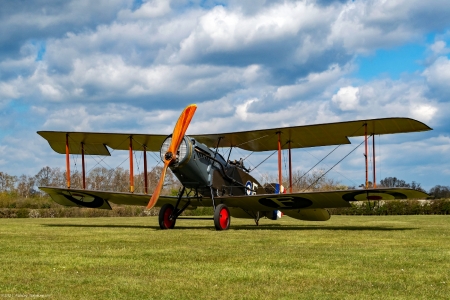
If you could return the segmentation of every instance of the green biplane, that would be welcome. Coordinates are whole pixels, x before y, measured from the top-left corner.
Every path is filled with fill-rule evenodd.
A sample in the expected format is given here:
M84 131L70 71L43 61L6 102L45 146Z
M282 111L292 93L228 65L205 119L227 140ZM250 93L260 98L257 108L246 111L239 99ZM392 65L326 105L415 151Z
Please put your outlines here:
M181 114L171 135L110 133L39 131L39 135L46 139L54 151L66 155L67 173L67 188L47 187L38 187L50 195L54 201L62 205L106 209L111 209L110 203L125 205L146 205L148 209L155 206L160 207L159 224L161 229L174 228L177 219L186 218L180 216L184 210L200 207L214 207L214 223L217 230L229 229L231 217L254 219L257 225L261 217L277 220L282 214L302 220L315 221L325 221L331 218L327 208L350 207L351 201L374 200L417 199L428 197L426 193L406 188L370 188L367 184L367 153L366 157L366 187L362 189L327 191L311 191L292 193L291 149L346 144L350 144L349 137L365 136L366 152L368 135L377 135L426 131L432 129L419 121L408 118L387 118L323 124L238 132L212 134L184 135L195 112L197 105L188 105ZM111 192L85 189L84 155L110 155L109 148L116 150L128 150L130 154L130 192ZM229 155L226 160L217 150L222 147L235 148L239 148L250 151L278 151L279 182L268 186L262 186L245 167L242 161L231 161ZM146 151L159 151L164 164L159 182L152 194L148 194ZM144 151L144 193L135 193L134 188L132 151ZM82 154L83 189L73 189L70 185L70 154ZM160 195L166 173L168 167L183 185L178 196L168 196ZM289 149L289 192L283 191L281 173L281 149Z

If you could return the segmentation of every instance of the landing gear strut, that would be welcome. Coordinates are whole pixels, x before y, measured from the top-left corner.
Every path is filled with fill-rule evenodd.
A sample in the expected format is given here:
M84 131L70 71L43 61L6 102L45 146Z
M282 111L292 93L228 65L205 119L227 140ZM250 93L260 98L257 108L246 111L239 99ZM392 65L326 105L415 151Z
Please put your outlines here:
M176 220L184 210L188 207L190 203L190 202L189 198L182 208L178 208L179 205L181 201L181 199L185 191L184 185L181 191L178 196L177 203L176 201L175 208L172 204L168 203L164 204L161 208L159 214L159 224L161 229L173 229L175 225L176 221Z

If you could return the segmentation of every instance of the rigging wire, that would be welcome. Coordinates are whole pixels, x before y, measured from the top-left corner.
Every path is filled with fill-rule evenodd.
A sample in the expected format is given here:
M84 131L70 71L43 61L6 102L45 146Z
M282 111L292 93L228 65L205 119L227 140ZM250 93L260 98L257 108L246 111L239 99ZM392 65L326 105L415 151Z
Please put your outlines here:
M247 141L240 144L235 145L231 147L230 148L227 152L227 155L230 150L231 152L231 149L236 148L240 148L238 147L248 143L264 138L269 136L270 135L265 135L260 137L259 137L252 140ZM224 156L225 158L225 155Z
M105 161L105 159L109 156L104 156L103 158L98 161L95 159L93 155L92 156L92 157L96 163L87 173L91 172L97 165L101 165L101 163L103 163L111 169L115 170L115 168L113 168L108 164ZM119 145L119 146L123 144L125 141L129 139L129 137L126 137ZM111 147L112 151L109 153L111 154L115 152L117 150L112 148ZM85 149L85 154L86 152L89 156L89 154Z
M296 181L296 183L300 180L305 176L314 168L327 157L338 148L343 144L339 144L336 148L332 150L329 154L322 159L315 165L311 168ZM333 171L339 174L348 180L354 183L356 187L356 183L352 180L338 171L336 170ZM360 126L350 135L348 136L352 136L362 127ZM316 159L318 159L318 158L314 156L311 152L307 151L305 151ZM301 143L297 142L295 143L299 145L303 148L303 146ZM361 125L364 126L365 126L365 124ZM334 168L334 167L335 166L331 167Z
M279 151L277 150L276 150L273 152L261 162L256 166L252 169L251 169L249 173L256 169L258 167L268 159L276 153ZM283 148L287 143L284 143L286 144L282 145Z
M138 184L135 186L135 190L137 190L141 187L142 187L143 180L142 176L139 176L141 174L139 166L140 166L140 161L142 158L142 154L143 156L142 152L138 161L138 159L136 155L136 151L133 151L133 153L135 161L137 168L138 174L140 181L138 180L136 183ZM136 174L133 174L133 178L135 175ZM134 139L133 140L134 142Z
M279 151L277 150L276 150L268 156L262 161L260 163L250 170L249 169L249 173L255 170L262 164L266 161L272 156ZM266 182L266 184L268 184L273 188L275 189L275 186L270 182ZM258 171L257 169L258 174L263 178L264 176L265 175ZM287 141L286 143L281 146L283 147L288 143ZM250 162L249 162L250 164L252 163Z
M89 152L85 150L85 155L92 157L95 163L89 170L88 165L86 158L85 165L85 170L87 170L86 175L88 176L90 172L91 172L98 166L104 167L108 169L109 168L108 172L110 175L120 167L123 163L129 159L128 155L119 165L114 168L109 165L105 160L108 156L104 156L100 159L96 158L95 155L90 155ZM151 157L157 162L156 167L162 162L160 157L152 151L148 151L151 153ZM136 151L133 151L135 159L137 164L138 172L140 172L139 163L142 159L142 153L139 161L136 156ZM72 158L74 162L76 172L78 171L77 166L77 157L72 153ZM129 140L129 136L122 140L119 144L117 148L121 146L125 141ZM81 149L77 142L69 134L69 138ZM111 149L110 154L114 153L118 149L110 148L107 149ZM142 146L145 146L139 142L133 138L133 141L137 143ZM111 184L112 176L110 176L108 184Z
M327 171L323 174L315 181L302 191L303 192L310 188L312 186L316 183L330 171L337 165L341 162L353 152L367 140L371 135L366 138L357 146L340 160Z
M161 161L161 160L160 156L156 155L155 152L153 151L148 151L147 149L147 153L151 153L151 154L153 158L157 163L158 165ZM133 139L136 143L143 147L145 146L145 145L136 140ZM157 150L156 152L158 152ZM155 157L156 156L156 159Z
M338 148L342 145L341 144L336 147L324 157L312 167L299 178L293 183L293 185L296 184L313 169L324 160L330 155ZM339 171L338 173L340 174Z
M287 178L289 177L287 163L287 157L289 155L286 155L287 150L288 151L287 149L283 149L285 150L285 155L281 155L283 156L284 164L285 169L284 167L285 175L284 173L285 177L283 178Z

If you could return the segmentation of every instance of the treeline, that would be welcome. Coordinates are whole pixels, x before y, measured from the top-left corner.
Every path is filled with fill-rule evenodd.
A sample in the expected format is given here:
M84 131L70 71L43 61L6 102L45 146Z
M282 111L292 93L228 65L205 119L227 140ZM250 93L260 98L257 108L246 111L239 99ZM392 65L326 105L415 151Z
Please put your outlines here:
M15 176L0 171L0 193L5 193L26 198L47 195L38 189L39 186L66 187L66 172L58 168L53 168L46 166L39 171L36 175L32 176L25 175ZM126 192L130 190L130 178L129 170L120 167L115 169L108 169L104 167L96 167L87 174L85 179L86 189L119 192ZM354 189L355 186L342 185L340 182L326 176L324 170L317 170L307 173L299 171L294 172L292 178L293 186L293 192L339 190ZM421 184L414 181L409 183L395 177L386 177L377 184L377 187L406 187L426 192L421 186ZM165 180L162 193L165 194L176 194L181 185L177 178L168 170ZM159 180L162 168L161 166L156 166L147 173L149 194L155 188ZM427 192L435 199L450 198L450 187L446 186L436 185ZM134 191L137 193L144 193L144 172L133 175L134 181ZM82 174L78 170L70 173L71 183L71 188L77 189L82 189ZM273 174L263 174L260 179L262 184L274 182L278 182L278 176ZM286 187L289 186L288 178L284 175L282 184ZM373 184L369 181L369 188Z
M41 197L47 195L38 189L39 186L66 187L66 172L58 168L51 168L47 166L39 171L36 175L32 176L23 175L19 176L13 176L0 171L0 193L5 193L25 198L39 196ZM120 192L125 192L130 191L130 175L129 171L120 167L115 169L108 169L104 167L97 167L90 171L86 176L86 189ZM178 190L179 183L175 176L169 171L166 175L162 193L171 194L173 189ZM148 190L151 191L156 187L160 177L162 167L157 166L147 173L148 179ZM144 172L133 175L134 183L134 192L139 193L144 193ZM77 189L81 189L83 185L81 172L76 171L70 173L71 184L71 188Z
M159 210L157 208L147 211L145 207L135 206L122 206L111 204L113 210L105 210L62 206L56 203L45 193L38 189L39 186L67 187L66 172L58 168L51 168L47 166L43 168L34 176L23 175L19 176L13 176L0 171L0 218L74 217L109 217L132 216L144 216L157 215ZM98 167L86 174L86 189L122 192L130 191L130 172L122 168L110 169ZM162 194L176 194L180 186L179 180L169 171L165 178ZM155 188L161 173L161 167L156 166L148 174L148 191L150 192ZM82 173L74 170L71 174L71 189L82 189ZM133 176L134 182L134 192L139 193L144 193L144 174L140 173Z

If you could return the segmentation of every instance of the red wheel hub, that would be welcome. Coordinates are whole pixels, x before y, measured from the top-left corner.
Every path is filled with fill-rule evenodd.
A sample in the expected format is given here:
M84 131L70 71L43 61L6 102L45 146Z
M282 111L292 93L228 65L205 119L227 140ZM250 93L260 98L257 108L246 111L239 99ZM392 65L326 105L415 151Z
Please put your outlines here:
M164 226L167 228L172 228L170 227L174 224L174 220L170 220L170 215L172 214L173 210L172 208L167 208L164 213Z
M222 229L226 229L228 227L229 221L229 213L227 209L226 208L222 208L220 211L220 215L219 222Z

